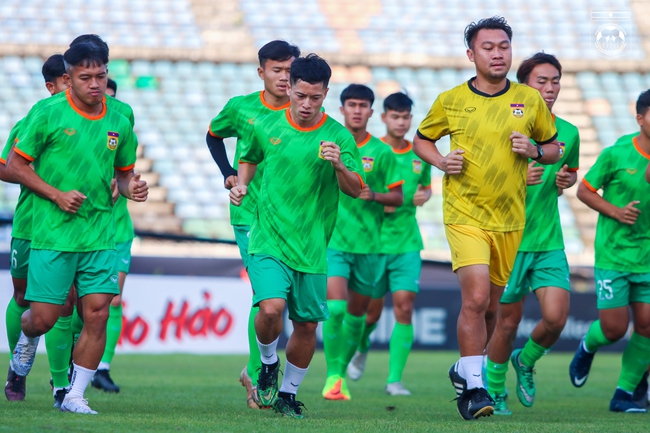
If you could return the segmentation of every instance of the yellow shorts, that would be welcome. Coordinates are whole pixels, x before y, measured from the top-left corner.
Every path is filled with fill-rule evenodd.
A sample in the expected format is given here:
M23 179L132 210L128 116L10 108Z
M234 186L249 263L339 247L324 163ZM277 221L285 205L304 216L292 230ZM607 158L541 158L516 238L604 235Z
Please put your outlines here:
M507 232L499 232L483 230L477 227L467 225L447 224L445 228L447 238L451 251L453 272L462 267L479 264L489 265L490 282L501 287L506 285L514 265L519 246L523 235L523 230Z

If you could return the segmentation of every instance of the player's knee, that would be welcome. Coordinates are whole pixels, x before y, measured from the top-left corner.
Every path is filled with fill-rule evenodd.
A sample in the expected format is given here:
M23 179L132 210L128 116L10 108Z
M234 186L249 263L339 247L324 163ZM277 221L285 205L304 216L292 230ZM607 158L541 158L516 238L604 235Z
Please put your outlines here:
M259 311L258 315L264 322L271 323L275 322L282 319L283 309L280 309L276 304L270 303L261 302L259 305Z
M410 323L413 313L413 304L409 302L399 303L394 306L394 312L396 320L400 323Z
M567 317L564 313L559 315L554 315L550 317L546 317L542 318L545 329L550 333L554 335L559 335L563 330L565 326Z
M54 325L58 319L58 316L54 315L36 315L32 314L30 318L32 330L41 335L47 333Z
M489 296L483 296L478 293L472 293L472 294L463 298L461 308L464 312L469 313L480 315L485 315L489 307L490 301Z
M294 327L294 332L296 332L302 335L308 335L315 334L317 329L318 323L314 322L295 322L293 323Z
M93 327L102 328L105 330L109 315L109 310L107 306L106 308L86 310L84 312L84 327Z
M614 342L619 340L624 337L627 331L627 323L623 325L618 324L614 325L603 326L601 321L601 328L604 335L608 340Z
M25 297L25 291L23 290L16 290L15 288L13 297L16 303L17 304L21 307L26 308L30 306L29 302L24 299Z

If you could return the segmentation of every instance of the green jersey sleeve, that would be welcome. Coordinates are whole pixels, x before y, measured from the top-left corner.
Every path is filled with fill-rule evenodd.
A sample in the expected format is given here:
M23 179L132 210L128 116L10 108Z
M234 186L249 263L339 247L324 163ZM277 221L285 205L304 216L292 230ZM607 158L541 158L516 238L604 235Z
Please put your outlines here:
M450 134L449 122L444 108L439 96L434 102L427 115L418 128L418 134L427 139L435 141L442 137Z
M611 166L612 160L612 151L613 147L608 147L603 150L595 163L584 177L583 182L591 191L595 192L607 185L611 181L614 171Z
M251 139L246 141L246 143L241 146L239 161L251 164L258 164L262 162L264 158L263 139L264 135L260 128L255 125L251 135Z
M237 108L234 99L230 99L219 114L210 122L209 133L213 136L221 138L235 137L239 136L234 114Z
M393 152L388 149L386 149L382 156L385 161L382 165L388 167L386 174L386 183L385 187L388 189L394 188L403 184L405 181L398 168L396 159Z
M580 141L579 133L576 127L575 133L572 137L573 142L568 155L565 163L567 164L568 170L574 172L578 170L579 168Z
M29 161L33 161L39 157L46 147L47 139L49 132L49 117L41 110L37 110L28 116L17 138L17 142L14 151Z
M121 171L131 170L135 165L136 160L137 138L132 129L125 128L124 137L115 137L119 140L117 144L117 152L115 156L115 169Z
M361 157L355 141L352 135L348 133L347 135L342 135L340 143L336 143L340 146L340 159L347 169L356 174L361 182L362 188L366 181L364 172L361 161Z

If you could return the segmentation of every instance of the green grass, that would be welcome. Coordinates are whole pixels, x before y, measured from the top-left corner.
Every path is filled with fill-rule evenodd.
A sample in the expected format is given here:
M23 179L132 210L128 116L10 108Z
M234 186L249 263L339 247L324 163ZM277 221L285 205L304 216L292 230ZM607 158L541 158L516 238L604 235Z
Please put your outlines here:
M645 414L613 414L608 411L609 400L615 388L620 366L620 355L601 353L596 357L588 383L580 390L570 385L567 371L571 354L549 354L538 363L536 379L538 391L535 407L527 409L520 405L515 395L514 373L510 370L507 384L510 391L509 405L514 414L509 417L492 417L470 422L463 421L456 412L453 389L445 373L458 354L447 352L415 352L411 356L402 382L414 393L411 397L392 397L385 395L383 390L388 358L386 351L370 353L365 376L358 382L349 383L353 399L348 402L327 402L319 395L324 382L325 366L322 352L317 352L309 372L299 392L299 398L308 409L304 420L283 419L271 411L249 410L245 403L245 392L238 382L238 375L246 360L245 356L135 355L118 355L114 361L112 375L123 390L117 395L111 395L89 388L85 394L93 408L101 413L97 416L63 414L53 409L46 358L40 354L28 379L28 394L26 402L0 402L0 431L32 432L139 432L144 431L301 432L317 433L324 432L475 432L649 432L650 420Z

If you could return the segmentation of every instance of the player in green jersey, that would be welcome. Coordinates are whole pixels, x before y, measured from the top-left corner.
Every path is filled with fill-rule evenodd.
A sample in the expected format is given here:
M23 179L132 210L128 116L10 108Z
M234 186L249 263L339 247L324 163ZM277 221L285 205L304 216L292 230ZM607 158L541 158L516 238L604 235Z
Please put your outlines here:
M248 269L254 292L253 304L259 306L255 327L262 365L257 384L257 398L263 406L271 406L284 415L302 419L302 403L295 400L296 392L306 373L315 349L317 324L329 317L326 300L327 284L327 268L326 249L335 227L340 190L353 198L360 195L365 179L358 150L353 137L344 127L321 111L331 73L329 65L314 53L296 60L291 65L289 91L290 109L272 113L255 121L250 141L242 150L238 175L238 185L231 189L230 197L233 204L240 205L247 199L247 187L255 174L256 165L264 161L265 166L256 213L251 228ZM283 328L283 312L286 305L294 325L286 349L287 362L281 387L278 391L279 360L276 351L279 336Z
M403 181L404 205L398 208L387 206L384 220L381 227L380 250L384 258L381 271L382 276L373 293L359 347L347 369L349 377L354 380L358 380L363 372L370 344L369 336L376 327L382 312L384 295L390 291L393 299L395 323L389 344L389 373L387 378L386 393L393 395L411 395L401 382L403 373L414 339L412 320L414 299L419 289L419 280L421 268L420 250L424 247L416 217L416 209L431 198L431 167L414 154L411 143L404 138L411 125L412 100L405 93L394 93L385 99L382 120L386 125L387 133L383 140L394 155L399 176Z
M281 40L275 40L264 45L258 52L259 63L258 75L264 84L264 90L230 99L221 112L211 122L206 139L210 151L224 178L225 188L230 189L237 184L237 165L242 148L249 137L256 119L272 112L286 109L289 104L289 97L287 93L290 67L294 59L300 56L300 49ZM249 186L247 200L240 206L230 205L230 220L235 233L235 237L245 267L248 268L248 247L250 227L253 219L263 172L262 163L255 178ZM249 359L247 366L241 371L240 381L247 391L247 404L251 409L260 408L255 399L255 387L258 377L258 371L261 367L260 356L255 335L254 318L260 308L252 306L249 314L248 327ZM236 137L237 141L234 159L235 169L229 163L223 138Z
M569 269L565 253L558 204L558 194L576 183L579 164L579 135L577 127L554 115L560 146L563 151L560 160L551 166L543 167L532 161L529 165L527 180L526 209L526 225L512 273L500 301L495 330L487 348L487 376L488 390L495 402L494 406L495 414L511 415L506 403L505 382L509 359L517 375L517 397L524 406L529 407L533 405L536 390L533 378L533 370L537 361L550 349L560 336L569 314ZM539 90L551 113L560 91L562 70L558 60L552 54L538 53L523 62L517 72L518 81ZM532 289L540 305L542 319L537 323L523 349L511 350L523 312L523 303L526 296Z
M29 303L24 299L27 283L27 273L29 262L32 218L31 211L31 191L21 185L21 190L14 216L12 231L12 238L11 271L14 288L14 294L7 307L6 314L6 324L10 353L13 352L21 331L21 315L29 309ZM46 336L46 343L48 358L53 379L56 383L54 389L55 403L60 402L65 394L64 388L69 385L67 374L67 364L70 358L69 347L70 343L67 338L59 338L64 331L70 327L73 302L72 297L66 304L61 313L61 317L50 332ZM63 92L69 87L63 77L65 69L62 55L57 54L50 57L43 65L42 72L47 90L53 95ZM16 375L13 370L9 369L5 390L6 398L11 401L24 400L25 396L25 377ZM14 183L7 173L6 164L25 119L21 119L13 128L0 158L0 180ZM63 368L59 365L62 358Z
M650 185L643 180L650 158L650 89L640 95L636 103L637 121L641 132L634 137L627 136L620 139L614 145L604 149L579 186L577 195L586 205L599 212L595 242L595 276L599 320L593 322L578 348L570 365L569 371L572 384L577 387L583 386L586 382L594 355L599 348L614 343L626 335L629 322L629 309L631 308L634 328L622 357L622 367L616 390L610 404L610 411L631 413L648 412L645 408L634 402L633 393L650 364ZM599 188L603 190L602 197L598 192Z
M117 192L116 182L112 183L114 194L118 193L114 206L114 213L116 233L115 238L117 256L116 258L120 295L114 297L110 304L107 324L106 343L104 353L91 382L92 386L105 391L118 393L121 389L113 381L110 375L110 367L122 329L122 297L125 281L130 268L132 242L135 236L133 225L127 206L127 199ZM109 77L106 90L107 101L116 101L117 83ZM131 121L131 126L134 127L132 111L128 105L123 105L129 107L130 113L122 112L124 116Z
M117 173L119 192L131 200L146 201L149 187L134 172L136 139L129 121L121 114L104 103L108 57L108 49L84 41L71 46L64 55L67 73L65 77L70 87L63 98L56 98L32 111L20 133L12 156L8 162L8 170L20 183L33 191L33 218L40 223L33 226L27 290L25 299L31 302L30 310L24 313L22 319L22 332L13 354L11 368L17 375L26 376L32 368L39 336L50 330L58 318L72 283L77 289L85 325L74 351L74 370L70 388L61 406L61 411L95 414L82 396L98 365L105 346L106 326L110 301L119 292L115 264L113 203L110 185L112 178Z
M366 182L358 201L343 193L340 194L336 226L327 250L328 273L327 290L327 303L331 318L323 323L323 341L327 367L327 378L322 393L326 400L350 400L350 395L345 378L347 367L359 343L365 320L365 314L376 284L383 273L383 258L380 254L380 235L384 214L384 206L400 207L403 202L402 186L403 182L397 171L395 158L389 147L367 132L367 123L373 112L374 93L365 85L351 84L340 95L345 126L353 135L361 156L361 160L366 177Z

